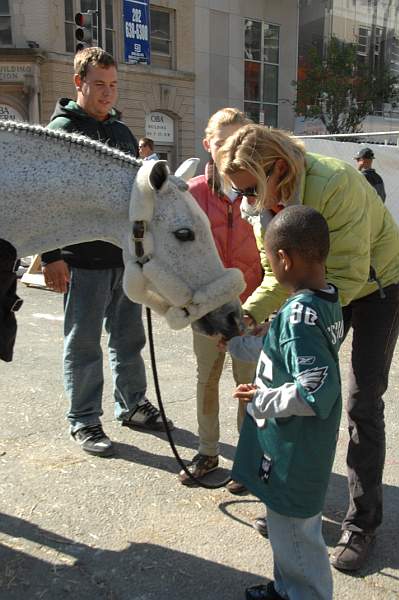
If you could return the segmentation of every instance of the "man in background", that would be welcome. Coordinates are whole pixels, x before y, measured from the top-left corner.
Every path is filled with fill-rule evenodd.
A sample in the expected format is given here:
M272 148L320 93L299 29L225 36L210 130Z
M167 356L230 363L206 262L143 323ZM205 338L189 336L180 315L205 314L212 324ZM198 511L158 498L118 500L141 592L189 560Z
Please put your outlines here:
M357 163L357 168L366 178L370 184L374 187L381 199L385 204L386 194L383 181L381 177L372 167L372 162L375 157L372 149L366 147L360 150L354 158Z
M144 137L139 140L139 157L146 161L149 160L159 160L158 155L154 151L154 143L152 139Z

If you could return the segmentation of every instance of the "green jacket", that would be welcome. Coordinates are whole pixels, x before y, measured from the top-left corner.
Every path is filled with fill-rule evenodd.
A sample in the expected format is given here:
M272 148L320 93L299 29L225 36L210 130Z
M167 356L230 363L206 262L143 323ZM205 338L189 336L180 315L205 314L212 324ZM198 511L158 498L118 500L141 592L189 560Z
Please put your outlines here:
M312 153L307 153L305 174L300 183L298 197L290 203L302 203L318 210L326 219L330 232L330 251L327 261L327 274L326 279L338 288L341 303L344 307L354 299L366 296L376 291L378 287L375 281L369 282L370 268L374 268L377 277L382 287L399 282L399 230L390 212L381 201L377 193L361 173L344 161ZM262 283L244 303L243 309L259 323L265 319L282 304L288 295L275 279L263 249L263 238L265 230L260 221L254 225L255 233L264 271L264 277Z
M308 518L322 511L334 458L341 414L341 385L338 360L338 352L344 331L342 313L336 288L329 291L301 290L287 300L272 322L259 357L255 382L258 388L248 410L241 431L233 468L232 476L274 511L280 514L300 518Z

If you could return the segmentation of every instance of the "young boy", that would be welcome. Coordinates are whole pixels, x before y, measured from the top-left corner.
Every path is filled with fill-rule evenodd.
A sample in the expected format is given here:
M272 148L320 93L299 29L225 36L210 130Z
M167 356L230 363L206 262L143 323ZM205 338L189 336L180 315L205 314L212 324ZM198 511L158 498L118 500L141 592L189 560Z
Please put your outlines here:
M321 532L321 513L333 463L341 413L341 387L338 359L339 346L343 336L343 321L336 288L325 282L325 263L329 250L329 232L324 216L308 206L294 206L283 209L268 226L265 242L266 254L277 280L290 291L291 295L272 322L263 343L263 349L258 361L255 384L241 384L236 389L234 397L248 402L247 413L241 432L232 475L266 504L268 530L274 557L274 582L246 589L246 600L277 600L281 598L292 600L331 600L333 596L331 571L326 547ZM240 348L247 353L249 347L244 338L233 338L228 347L232 354L240 355Z

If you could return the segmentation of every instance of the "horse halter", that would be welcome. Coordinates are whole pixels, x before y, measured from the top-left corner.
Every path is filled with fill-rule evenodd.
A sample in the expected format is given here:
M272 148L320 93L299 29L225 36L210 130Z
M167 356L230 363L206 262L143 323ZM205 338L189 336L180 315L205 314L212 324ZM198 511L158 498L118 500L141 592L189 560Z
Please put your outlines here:
M142 265L150 260L149 256L145 257L144 248L144 236L147 229L145 220L137 220L133 222L132 234L133 233L132 237L134 244L136 257L142 260L137 260L137 264Z

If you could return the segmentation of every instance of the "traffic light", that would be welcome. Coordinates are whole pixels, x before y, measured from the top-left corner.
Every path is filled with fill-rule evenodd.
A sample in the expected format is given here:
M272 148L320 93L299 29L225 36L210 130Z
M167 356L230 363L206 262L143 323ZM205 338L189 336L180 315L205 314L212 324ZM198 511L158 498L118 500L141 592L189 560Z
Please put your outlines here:
M82 13L75 13L75 22L78 27L76 28L75 32L75 36L78 41L76 45L76 52L80 51L87 47L93 46L93 15L94 11L90 11Z

